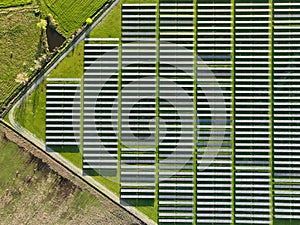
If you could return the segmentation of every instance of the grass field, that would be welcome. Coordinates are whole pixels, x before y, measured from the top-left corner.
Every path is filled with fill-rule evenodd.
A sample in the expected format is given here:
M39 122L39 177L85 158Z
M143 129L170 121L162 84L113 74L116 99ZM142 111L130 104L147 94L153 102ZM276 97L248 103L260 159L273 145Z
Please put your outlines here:
M35 64L34 60L38 58L42 52L42 48L40 44L40 30L37 26L39 19L34 14L30 8L21 10L18 9L14 10L7 10L5 9L0 11L0 50L0 60L1 58L0 69L1 73L0 78L0 106L7 97L9 97L20 83L16 82L17 75L20 74L27 73L29 77L32 72L28 68L33 68Z
M32 3L32 0L0 0L0 8L5 8L9 7L22 6L27 5Z
M6 165L1 167L0 180L0 223L3 224L104 224L132 224L136 221L124 211L103 197L98 198L76 186L68 180L61 177L40 160L34 157L21 149L15 144L7 140L0 131L0 165Z
M57 21L59 23L59 27L62 34L66 37L71 36L79 27L85 23L86 19L90 17L104 4L106 0L59 0L61 1L55 0L39 0L40 6L41 6L41 10L44 15L51 13Z

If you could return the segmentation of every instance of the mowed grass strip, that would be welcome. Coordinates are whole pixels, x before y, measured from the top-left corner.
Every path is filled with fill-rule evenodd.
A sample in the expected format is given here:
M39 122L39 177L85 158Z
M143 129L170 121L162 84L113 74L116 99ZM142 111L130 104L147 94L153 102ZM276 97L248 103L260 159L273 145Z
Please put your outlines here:
M18 6L22 6L27 5L32 3L32 0L0 0L0 8L5 8Z
M35 67L35 60L41 55L42 49L40 38L41 34L41 30L36 26L40 19L34 16L33 9L29 8L27 9L14 9L16 10L5 9L0 11L0 56L1 60L0 67L0 105L7 99L20 84L20 80L28 78L32 72L30 69ZM20 76L18 80L18 75Z
M62 34L66 37L71 36L79 27L85 23L86 19L90 17L99 9L103 6L106 0L41 0L40 3L41 7L41 11L42 11L44 15L51 13L57 21L59 23L59 27Z

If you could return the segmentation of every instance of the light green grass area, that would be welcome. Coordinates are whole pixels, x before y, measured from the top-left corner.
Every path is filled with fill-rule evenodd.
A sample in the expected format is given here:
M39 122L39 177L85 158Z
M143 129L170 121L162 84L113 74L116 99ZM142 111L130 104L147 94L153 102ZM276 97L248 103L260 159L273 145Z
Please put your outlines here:
M69 161L74 165L78 167L78 168L82 168L82 152L75 153L69 152L71 153L67 152L63 152L59 154Z
M118 196L120 192L119 185L119 183L116 177L106 177L108 178L101 176L92 176L94 180L95 180L107 188L112 192Z
M44 82L41 86L40 84L35 91L31 93L31 94L26 100L21 103L20 107L16 109L15 114L15 119L19 124L20 125L25 128L29 131L39 139L40 139L45 142L45 131L46 109L46 87Z
M6 100L20 84L22 79L26 79L32 74L30 68L34 68L36 63L34 62L41 54L43 50L40 42L41 34L40 28L36 27L40 19L34 16L33 9L29 8L21 10L19 9L10 10L4 9L0 11L0 56L1 60L0 67L1 74L0 75L0 105ZM19 74L19 78L17 78Z
M95 27L96 28L92 30L90 34L90 37L103 38L121 38L121 5L119 2L112 10L103 20L99 26Z
M106 0L48 0L39 0L39 4L40 4L43 15L48 15L46 14L51 13L59 24L59 28L62 34L66 37L70 36L80 27L85 23L86 19L90 17L99 9L102 7Z
M5 8L9 7L22 6L27 5L32 3L32 0L0 0L0 8Z
M154 221L157 221L157 215L158 205L156 204L153 206L140 206L136 207L138 210L146 215L151 219Z
M51 73L49 77L54 78L79 78L83 77L84 69L84 43L82 42L77 46L76 46L74 50L61 62L60 63Z

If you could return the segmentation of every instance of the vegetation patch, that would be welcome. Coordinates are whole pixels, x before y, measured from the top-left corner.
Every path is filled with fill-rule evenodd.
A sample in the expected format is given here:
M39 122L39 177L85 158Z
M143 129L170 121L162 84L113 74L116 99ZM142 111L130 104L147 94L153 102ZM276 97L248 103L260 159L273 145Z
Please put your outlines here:
M88 18L89 18L98 10L102 7L107 0L63 0L59 1L55 0L40 0L41 10L44 15L51 13L57 22L58 20L60 30L65 37L69 37L80 27L85 23Z
M6 165L1 167L0 180L0 224L101 224L139 224L137 220L103 196L96 196L76 185L69 180L59 175L40 159L29 153L7 139L4 133L0 130L0 165Z
M37 24L40 20L34 14L30 8L29 9L17 10L1 10L0 15L0 56L1 60L0 67L1 74L0 79L0 105L9 97L18 86L29 78L33 71L36 63L35 60L39 58L43 52L43 47L41 43L41 31Z
M22 6L27 5L32 3L32 0L1 0L0 3L0 8L5 8L18 6Z

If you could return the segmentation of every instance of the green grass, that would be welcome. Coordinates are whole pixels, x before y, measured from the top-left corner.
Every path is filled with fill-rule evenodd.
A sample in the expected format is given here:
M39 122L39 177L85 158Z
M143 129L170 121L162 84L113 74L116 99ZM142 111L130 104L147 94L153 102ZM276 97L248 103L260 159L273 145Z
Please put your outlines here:
M82 154L81 152L75 153L63 152L59 154L69 161L74 165L78 167L78 168L82 168Z
M85 23L86 19L92 16L105 2L105 0L47 0L39 0L39 1L43 15L47 15L48 13L52 14L59 24L59 28L62 34L66 37L70 36L80 27Z
M7 99L20 84L21 83L16 82L17 75L23 73L27 73L29 77L32 73L29 68L33 68L35 64L34 60L38 58L43 50L40 41L41 32L37 25L39 18L35 17L33 10L30 8L21 11L16 9L14 10L1 10L0 15L0 55L1 60L0 67L1 74L0 79L0 105Z
M157 204L154 206L137 206L136 208L141 212L148 216L148 217L154 221L157 221L157 214L158 206Z
M5 8L9 7L22 6L27 5L32 3L32 0L0 0L0 8Z
M99 25L92 30L90 34L90 37L103 38L121 38L121 5L119 2L112 10L103 20L100 25Z
M120 191L119 188L119 183L116 177L110 177L96 176L92 176L94 180L95 180L104 186L112 192L118 196L119 196Z
M45 131L46 109L46 89L45 82L42 83L42 84L38 86L36 90L30 94L30 95L26 100L21 103L20 107L16 109L15 114L15 119L19 124L20 125L25 128L33 134L39 139L40 139L45 142Z
M11 142L6 141L4 138L2 133L0 133L0 165L6 165L3 167L1 167L0 180L0 197L4 192L6 188L9 188L15 186L15 182L12 182L12 177L15 177L17 169L22 169L23 164L27 161L23 154L19 150L18 146Z
M299 224L299 220L295 220L281 219L274 219L274 225L297 225Z
M60 63L50 75L49 77L54 78L79 78L83 77L84 69L84 43L82 42L77 46L76 46L74 50Z

